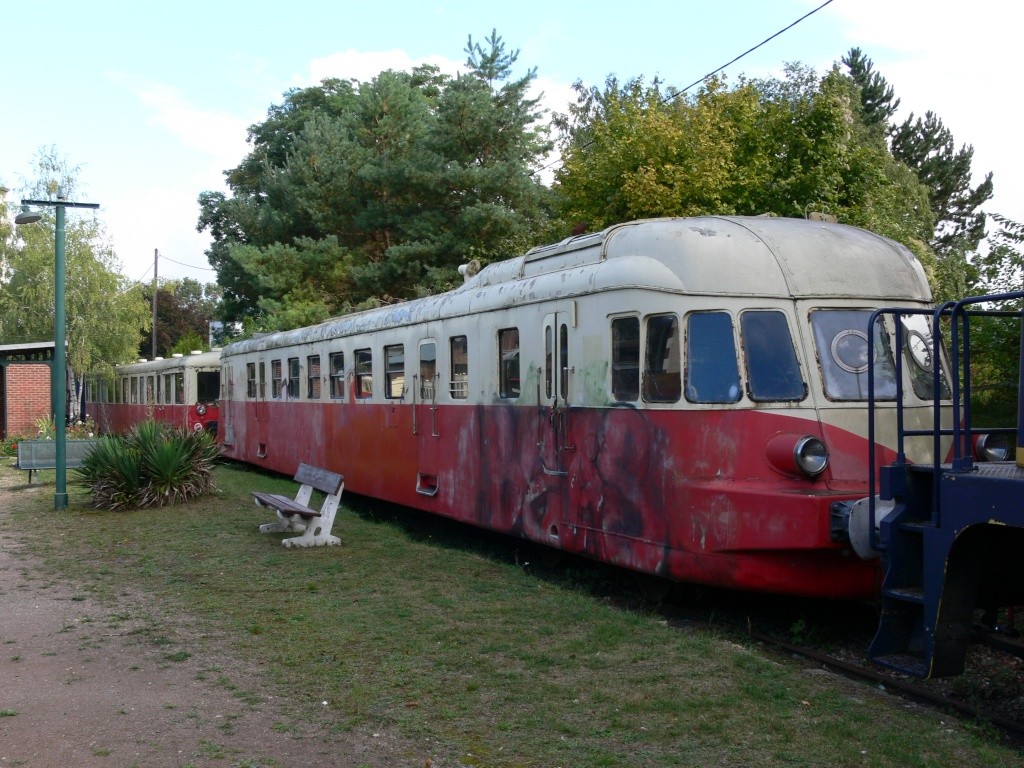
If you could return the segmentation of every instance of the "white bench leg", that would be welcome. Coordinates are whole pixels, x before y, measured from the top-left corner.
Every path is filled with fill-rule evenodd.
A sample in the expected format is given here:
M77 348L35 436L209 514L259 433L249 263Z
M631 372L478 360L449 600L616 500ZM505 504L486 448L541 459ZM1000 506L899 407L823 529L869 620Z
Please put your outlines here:
M323 504L319 518L313 518L305 525L305 530L301 536L284 539L281 543L287 547L294 547L331 546L340 544L340 538L331 534L336 511L340 500L340 491L339 494L328 497Z

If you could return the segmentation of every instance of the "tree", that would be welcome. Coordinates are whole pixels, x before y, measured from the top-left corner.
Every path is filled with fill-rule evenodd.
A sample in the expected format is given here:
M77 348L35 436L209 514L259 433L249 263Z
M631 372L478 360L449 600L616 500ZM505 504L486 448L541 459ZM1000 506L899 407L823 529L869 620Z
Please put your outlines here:
M893 155L915 171L922 183L928 187L930 206L937 223L932 245L940 257L959 247L974 252L985 237L986 214L979 208L993 196L992 172L988 173L980 184L971 188L973 147L966 145L957 150L951 133L933 112L928 111L923 119L911 115L891 132L891 146Z
M901 102L883 76L873 70L873 62L864 56L859 48L854 48L841 60L859 91L861 121L870 126L877 126L886 135L893 156L915 172L918 178L929 190L929 204L936 223L929 243L940 260L950 256L955 263L961 260L963 252L975 252L985 236L986 215L980 208L993 194L992 174L988 173L977 187L972 187L973 147L965 145L957 150L951 133L938 116L929 110L922 119L911 113L899 126L891 123ZM964 283L969 276L955 272L950 264L944 271L957 283Z
M852 83L835 68L821 79L809 68L792 65L782 79L742 80L730 90L722 79L709 79L692 97L662 87L658 81L647 87L638 78L622 85L610 78L602 91L577 84L578 101L560 123L564 163L556 174L559 211L566 222L588 222L591 228L648 216L718 214L804 216L810 211L822 211L905 242L927 241L932 224L926 192L910 171L891 157L880 134L857 120L851 106L856 96Z
M900 99L895 98L894 90L882 75L874 71L872 60L864 56L860 48L854 47L841 61L847 68L850 76L859 88L862 121L869 126L879 126L886 131L900 104Z
M184 278L179 280L161 282L157 290L157 311L156 315L157 345L156 354L165 357L180 350L182 339L187 339L188 351L208 347L209 322L215 318L221 291L213 284L204 286L194 279ZM139 357L151 357L153 353L151 338L144 338L139 348ZM152 286L143 286L142 291L143 298L152 306Z
M326 80L316 87L288 92L282 105L272 107L265 122L249 129L253 150L240 166L226 173L231 194L203 193L199 228L209 230L214 242L208 255L224 291L224 307L236 316L261 317L265 328L295 327L355 308L423 295L456 284L458 264L476 258L484 262L523 250L546 223L546 191L532 173L548 148L536 100L525 97L535 72L512 78L519 51L509 52L495 31L482 44L467 40L467 72L450 78L433 67L419 67L410 72L384 71L368 82Z
M139 342L140 329L149 329L149 313L140 291L119 272L119 265L98 220L69 214L65 227L67 348L69 380L79 395L84 372L110 373L114 364L134 359ZM30 343L54 338L54 283L55 223L53 209L43 209L40 223L20 227L7 239L4 249L4 272L0 277L0 334L7 343ZM35 161L36 179L23 191L24 196L39 199L52 198L58 191L71 200L76 196L78 168L70 168L52 147L38 151Z

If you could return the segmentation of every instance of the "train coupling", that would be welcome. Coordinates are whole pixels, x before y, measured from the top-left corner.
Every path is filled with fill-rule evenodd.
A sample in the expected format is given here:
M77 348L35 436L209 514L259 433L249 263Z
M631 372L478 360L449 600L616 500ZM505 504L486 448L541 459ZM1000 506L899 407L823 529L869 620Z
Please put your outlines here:
M895 500L882 500L876 495L874 499L873 520L871 498L865 497L860 499L833 502L831 506L831 539L837 542L848 542L856 554L863 559L873 559L880 556L880 551L875 548L879 540L879 525L895 508Z

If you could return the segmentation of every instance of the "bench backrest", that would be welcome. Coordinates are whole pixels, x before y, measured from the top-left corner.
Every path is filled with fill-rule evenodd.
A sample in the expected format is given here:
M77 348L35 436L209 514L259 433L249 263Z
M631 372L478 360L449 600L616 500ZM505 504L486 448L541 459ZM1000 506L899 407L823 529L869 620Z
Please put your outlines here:
M24 469L52 467L56 460L56 440L20 440L17 445L17 463L20 468ZM65 440L65 462L67 466L80 465L98 441L94 439L85 439L81 440Z
M342 475L317 467L301 463L294 477L295 482L313 487L313 488L329 495L337 494L341 489L344 479Z

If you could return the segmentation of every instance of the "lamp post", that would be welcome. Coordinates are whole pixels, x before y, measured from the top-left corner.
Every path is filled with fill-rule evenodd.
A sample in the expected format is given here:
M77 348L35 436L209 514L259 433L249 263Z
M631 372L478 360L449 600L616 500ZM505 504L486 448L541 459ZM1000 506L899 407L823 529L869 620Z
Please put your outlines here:
M21 211L15 218L15 225L31 224L39 221L42 217L38 212L30 210L30 206L46 206L56 208L54 289L55 303L54 338L55 349L54 360L51 369L51 402L54 412L55 441L56 489L53 506L57 510L66 508L68 501L66 489L66 407L67 403L65 282L65 208L86 208L97 209L100 204L71 202L59 196L57 200L21 200Z

